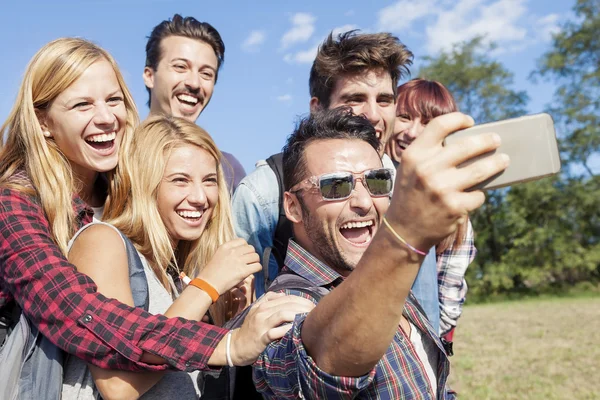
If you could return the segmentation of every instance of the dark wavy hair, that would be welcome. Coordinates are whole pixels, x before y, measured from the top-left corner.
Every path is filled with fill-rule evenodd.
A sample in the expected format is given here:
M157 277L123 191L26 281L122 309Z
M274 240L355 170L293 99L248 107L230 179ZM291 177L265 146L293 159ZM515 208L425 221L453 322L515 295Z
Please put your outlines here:
M391 76L394 95L400 77L409 74L408 66L412 65L413 54L398 38L389 33L361 34L356 29L348 32L340 34L335 38L331 32L326 40L321 44L311 69L309 81L310 96L318 99L323 108L328 108L330 101L330 96L337 79L341 76L348 74L357 74L372 70L380 70L387 71Z
M155 71L161 59L162 55L161 43L163 39L172 36L178 36L201 41L209 45L214 51L217 58L217 74L215 77L215 84L218 77L218 71L221 67L224 61L225 45L219 33L213 26L206 22L201 22L192 17L183 17L176 13L172 18L163 21L154 27L148 39L146 46L146 61L145 66L151 68ZM150 98L151 91L148 87L147 90L149 95L148 106L150 106L151 99Z
M364 117L354 115L348 107L340 107L331 110L327 109L312 113L299 121L295 130L288 138L283 150L283 170L285 190L289 190L294 185L306 178L307 168L304 153L307 146L314 141L332 139L343 139L362 140L369 144L375 151L379 150L380 143L376 136L375 129L371 123Z

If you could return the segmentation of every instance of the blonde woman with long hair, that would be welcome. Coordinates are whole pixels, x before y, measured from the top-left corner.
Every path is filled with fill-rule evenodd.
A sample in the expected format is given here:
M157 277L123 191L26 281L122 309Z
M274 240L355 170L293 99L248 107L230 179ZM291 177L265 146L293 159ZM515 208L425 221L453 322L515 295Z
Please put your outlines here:
M14 106L7 120L0 129L0 137L4 138L0 153L0 308L0 314L11 314L17 305L39 332L60 348L98 367L133 371L174 369L191 371L226 363L226 330L209 324L152 314L102 295L92 278L77 271L66 259L69 238L82 226L92 221L93 207L101 208L107 198L110 203L122 183L117 164L138 120L135 105L113 58L97 45L83 39L63 38L50 42L38 51L28 65ZM269 317L285 306L289 313L298 304L286 298L268 300L261 312L254 314L253 321L239 329L231 339L234 362L240 365L251 364L264 348L278 325ZM95 248L105 250L105 243L96 243Z
M224 294L254 272L260 270L259 258L254 249L241 239L234 239L228 192L220 162L222 157L211 137L200 127L183 119L169 116L160 116L147 119L135 132L133 141L126 146L127 157L121 162L122 182L105 208L104 222L88 225L78 232L69 256L71 262L97 282L100 293L133 306L132 292L128 278L129 271L127 254L121 238L121 232L135 244L143 263L149 289L149 312L200 320L212 304L211 297L204 291L190 285L178 295L184 284L179 277L181 272L198 278L207 283L220 294ZM76 359L67 366L63 398L95 398L94 385L105 400L116 397L137 398L145 393L144 398L170 398L191 399L199 396L202 388L198 383L198 373L141 374L104 370L90 365L90 375L82 366L83 361ZM223 324L231 311L222 295L210 310L214 320ZM104 247L98 250L97 243L103 243Z

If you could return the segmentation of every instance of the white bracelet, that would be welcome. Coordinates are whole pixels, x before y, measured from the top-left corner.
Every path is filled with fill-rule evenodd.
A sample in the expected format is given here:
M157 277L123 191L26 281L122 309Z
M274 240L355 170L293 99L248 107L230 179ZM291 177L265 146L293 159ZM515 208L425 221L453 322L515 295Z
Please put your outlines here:
M226 359L229 367L234 367L234 365L231 358L231 341L232 331L229 331L227 335L226 346Z

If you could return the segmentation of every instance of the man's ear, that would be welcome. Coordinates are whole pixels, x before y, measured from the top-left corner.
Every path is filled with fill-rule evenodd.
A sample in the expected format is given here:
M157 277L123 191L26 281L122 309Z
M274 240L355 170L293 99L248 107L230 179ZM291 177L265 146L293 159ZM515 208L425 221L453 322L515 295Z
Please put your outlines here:
M320 102L317 97L312 97L310 100L309 104L309 108L311 113L314 113L320 110L322 110L322 106Z
M154 72L152 68L147 66L146 68L145 66L143 73L143 77L144 83L147 88L152 90L154 87Z
M300 200L297 195L286 191L284 194L284 208L287 218L293 223L298 223L302 222L302 205L300 204Z

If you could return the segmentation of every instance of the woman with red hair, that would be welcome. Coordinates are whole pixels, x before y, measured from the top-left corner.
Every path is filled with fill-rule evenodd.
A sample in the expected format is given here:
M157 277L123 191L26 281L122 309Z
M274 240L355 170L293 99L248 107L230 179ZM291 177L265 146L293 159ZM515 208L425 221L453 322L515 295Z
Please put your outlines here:
M423 131L430 119L459 110L452 95L445 86L438 82L416 78L398 87L397 100L396 119L394 132L386 144L386 152L397 166L401 161L402 153ZM466 298L467 286L464 277L467 268L474 258L476 253L474 243L472 226L468 218L454 234L444 240L436 246L436 254L438 274L440 313L440 336L448 342L452 341L453 331L462 312L462 306Z

